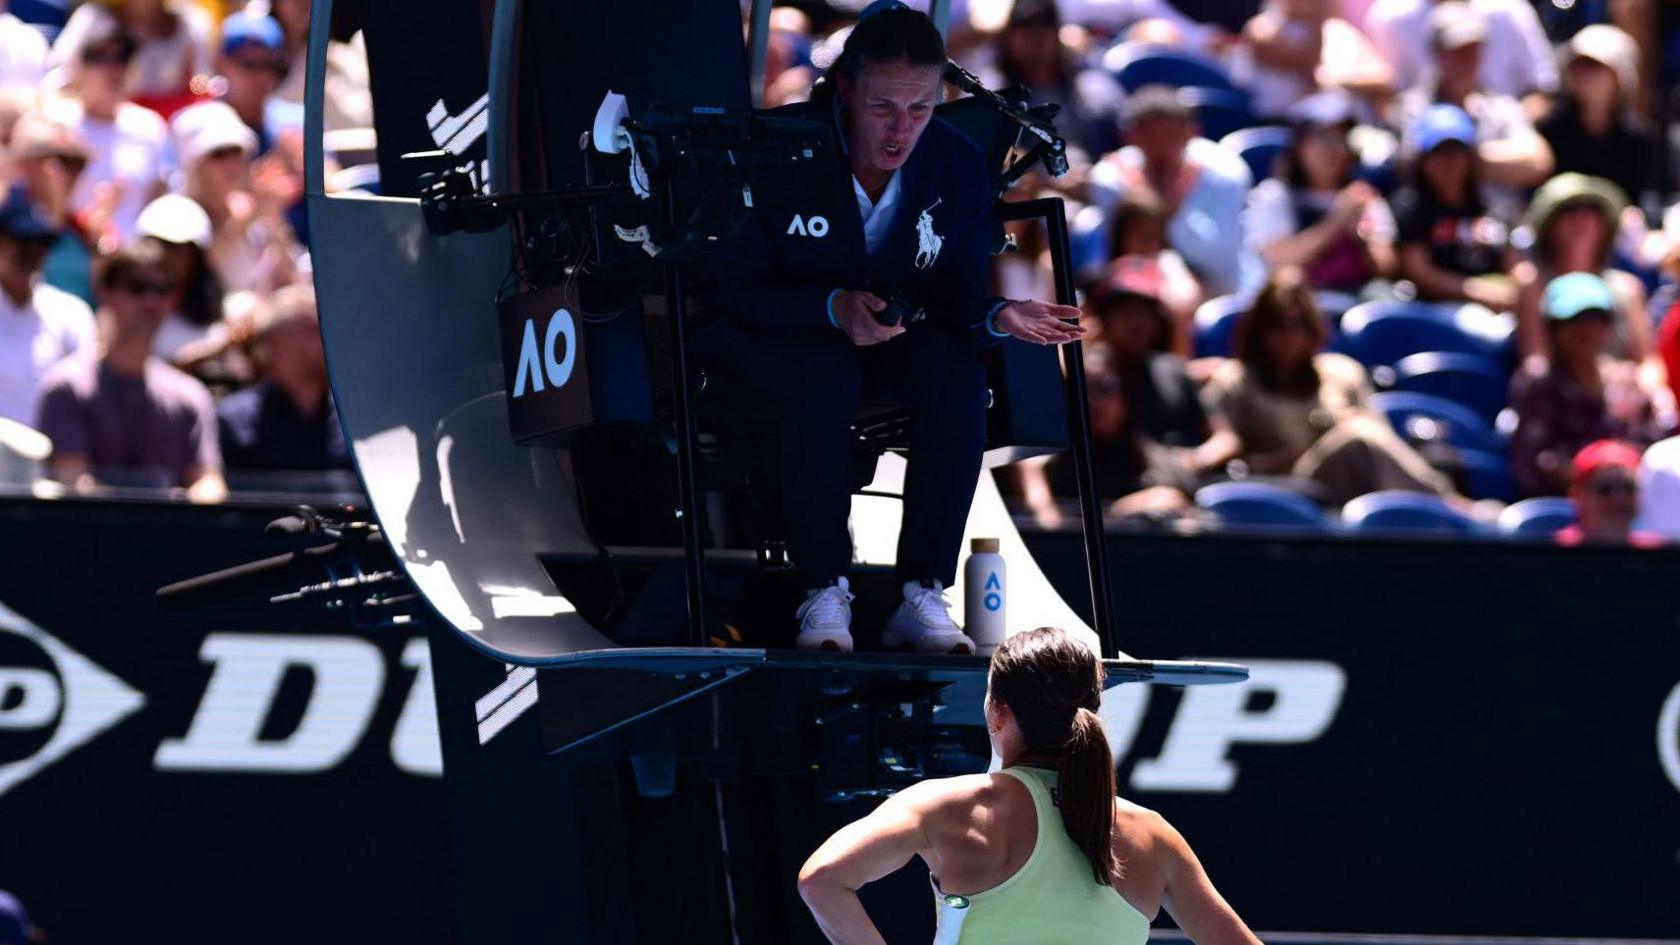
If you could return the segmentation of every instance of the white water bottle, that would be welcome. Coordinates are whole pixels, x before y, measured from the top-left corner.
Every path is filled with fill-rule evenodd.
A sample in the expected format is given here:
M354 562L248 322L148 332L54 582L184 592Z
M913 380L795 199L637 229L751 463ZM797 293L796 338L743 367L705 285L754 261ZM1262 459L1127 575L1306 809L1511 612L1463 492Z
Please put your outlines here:
M990 655L1004 639L1006 628L1007 579L1005 561L999 553L999 540L995 538L974 538L971 543L971 553L966 563L964 575L965 603L965 631L975 642L980 655Z

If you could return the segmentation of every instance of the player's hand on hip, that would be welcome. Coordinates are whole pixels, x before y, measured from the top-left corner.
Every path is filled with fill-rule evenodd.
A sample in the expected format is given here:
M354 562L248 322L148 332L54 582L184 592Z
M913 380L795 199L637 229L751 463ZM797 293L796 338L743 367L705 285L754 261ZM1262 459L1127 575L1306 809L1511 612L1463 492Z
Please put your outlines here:
M1057 345L1082 339L1087 331L1078 321L1081 313L1077 307L1032 300L1011 302L998 311L994 319L995 328L1023 341L1036 344Z
M882 343L904 332L904 325L888 326L876 321L875 314L885 309L889 303L868 292L847 290L834 295L832 306L835 320L839 327L855 345L864 346Z

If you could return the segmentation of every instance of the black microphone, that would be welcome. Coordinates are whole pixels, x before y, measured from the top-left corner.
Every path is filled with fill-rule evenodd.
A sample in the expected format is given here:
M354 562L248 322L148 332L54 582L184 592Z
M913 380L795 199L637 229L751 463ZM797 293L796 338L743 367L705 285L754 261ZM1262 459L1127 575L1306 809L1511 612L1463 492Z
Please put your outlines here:
M1065 140L1055 132L1053 121L1058 106L1050 105L1029 108L1011 101L988 87L976 76L948 58L943 75L944 80L966 93L984 102L1038 139L1046 150L1045 163L1052 176L1060 176L1068 171Z

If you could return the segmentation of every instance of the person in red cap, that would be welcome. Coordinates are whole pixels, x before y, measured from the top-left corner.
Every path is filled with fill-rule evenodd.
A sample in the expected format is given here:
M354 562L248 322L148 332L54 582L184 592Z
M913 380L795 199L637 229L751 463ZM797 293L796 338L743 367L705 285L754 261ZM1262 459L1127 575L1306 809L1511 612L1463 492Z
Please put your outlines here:
M1568 546L1587 544L1626 544L1638 547L1653 547L1662 544L1661 536L1633 529L1639 506L1639 488L1637 473L1641 458L1640 450L1621 440L1602 439L1590 443L1578 452L1573 459L1569 495L1577 510L1577 522L1559 531L1554 538L1558 544Z

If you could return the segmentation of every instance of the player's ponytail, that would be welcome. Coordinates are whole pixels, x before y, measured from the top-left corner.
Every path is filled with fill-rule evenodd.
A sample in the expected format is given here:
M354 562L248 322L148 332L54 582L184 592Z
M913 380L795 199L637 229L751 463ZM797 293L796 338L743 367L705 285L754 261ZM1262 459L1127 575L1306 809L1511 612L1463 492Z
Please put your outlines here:
M993 656L990 673L991 699L1008 707L1022 735L1027 759L1054 763L1058 772L1057 802L1065 830L1089 861L1095 881L1107 885L1120 875L1121 868L1112 851L1116 780L1113 760L1098 714L1103 677L1102 665L1087 646L1057 628L1042 628L1006 638Z
M1120 874L1112 849L1116 779L1114 763L1099 715L1090 708L1081 707L1076 710L1068 739L1059 763L1059 804L1064 827L1089 861L1096 881L1107 886Z

